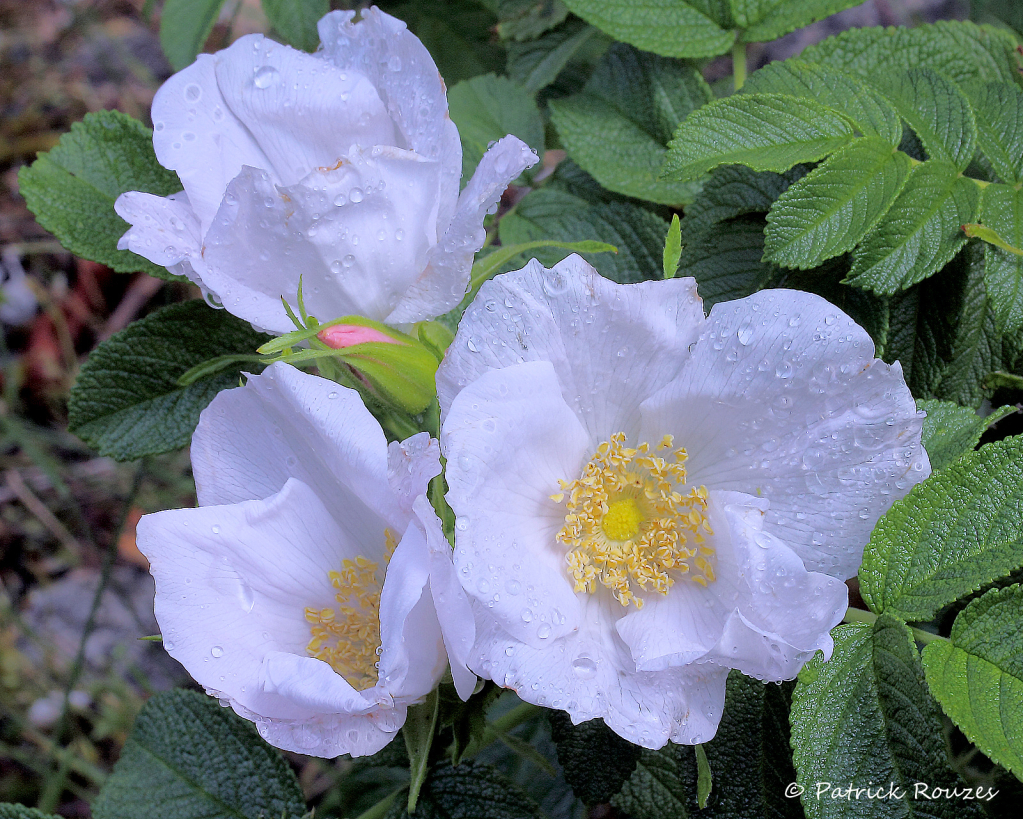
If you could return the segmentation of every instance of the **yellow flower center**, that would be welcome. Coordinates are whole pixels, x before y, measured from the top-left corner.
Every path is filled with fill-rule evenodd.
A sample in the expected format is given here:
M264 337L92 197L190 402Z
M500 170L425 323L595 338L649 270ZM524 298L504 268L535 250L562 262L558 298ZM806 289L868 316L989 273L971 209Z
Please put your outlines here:
M550 497L557 502L567 501L565 522L556 539L569 547L566 557L568 572L575 582L575 591L595 593L597 581L604 585L624 607L632 603L639 609L644 604L635 589L666 594L679 577L705 586L715 579L713 563L714 549L705 542L705 536L713 534L707 519L707 490L696 486L683 495L678 489L686 484L685 449L673 449L673 436L665 435L657 449L672 451L673 463L651 452L646 442L633 449L625 446L625 432L619 432L600 445L577 480L560 482L562 491Z
M335 591L335 608L305 609L305 618L310 623L312 638L307 647L308 655L326 662L354 688L360 691L373 687L378 681L378 655L381 646L379 612L382 577L377 563L359 555L355 560L346 559L342 561L342 570L327 573ZM384 570L397 544L397 536L388 528L385 532L386 543Z

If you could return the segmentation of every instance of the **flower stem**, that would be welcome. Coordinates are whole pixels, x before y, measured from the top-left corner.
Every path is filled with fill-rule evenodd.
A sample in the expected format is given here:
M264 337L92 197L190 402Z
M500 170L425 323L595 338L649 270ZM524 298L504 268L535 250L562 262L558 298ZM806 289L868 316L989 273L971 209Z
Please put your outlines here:
M357 819L380 819L386 815L401 789L397 789L388 795L369 808L357 817Z
M741 89L746 79L747 61L746 44L737 40L734 44L732 48L731 54L733 62L733 69L734 91L737 92Z
M872 625L877 621L877 615L871 612L850 607L847 610L843 618L843 622L852 623L861 623ZM916 641L925 644L939 640L945 640L949 639L940 635L915 627L909 627Z

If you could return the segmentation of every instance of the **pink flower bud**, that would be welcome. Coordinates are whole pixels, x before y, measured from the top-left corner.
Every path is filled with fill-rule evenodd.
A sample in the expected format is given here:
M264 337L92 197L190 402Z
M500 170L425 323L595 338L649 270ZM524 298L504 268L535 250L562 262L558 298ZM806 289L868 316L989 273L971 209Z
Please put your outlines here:
M400 344L401 342L382 332L371 327L355 325L335 325L323 329L317 336L322 342L333 349L340 349L367 342L376 342Z

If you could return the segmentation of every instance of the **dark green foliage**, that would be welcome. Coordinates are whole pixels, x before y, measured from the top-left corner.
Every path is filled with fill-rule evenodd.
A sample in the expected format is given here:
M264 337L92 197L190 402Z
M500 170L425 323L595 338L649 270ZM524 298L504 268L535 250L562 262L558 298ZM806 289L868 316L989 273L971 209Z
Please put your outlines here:
M415 812L410 816L405 809L404 800L400 798L395 801L386 819L509 819L541 819L537 806L531 799L493 767L479 762L464 762L454 767L446 763L439 764L430 770L423 785Z
M565 778L578 798L588 805L607 802L616 794L635 769L641 749L616 735L601 719L591 720L574 726L566 713L559 711L548 711L553 739L557 747L558 760L562 767Z

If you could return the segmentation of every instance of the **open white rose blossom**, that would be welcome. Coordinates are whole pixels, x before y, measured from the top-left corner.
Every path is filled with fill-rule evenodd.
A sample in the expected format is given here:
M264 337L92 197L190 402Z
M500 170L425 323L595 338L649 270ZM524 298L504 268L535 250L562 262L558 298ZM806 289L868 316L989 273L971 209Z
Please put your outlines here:
M398 20L370 7L356 24L351 11L330 13L319 22L321 49L312 56L258 35L247 35L216 55L200 55L195 63L171 77L155 95L152 112L155 150L160 163L178 173L185 191L167 198L136 191L124 194L116 201L117 214L133 225L118 244L196 282L210 299L259 328L279 334L294 329L280 301L296 302L300 276L308 312L322 319L355 314L397 325L432 318L457 305L466 292L473 255L484 244L483 220L511 181L538 159L529 147L512 135L492 145L460 195L461 149L457 128L449 118L444 84L425 46Z
M138 546L150 560L157 587L156 612L166 649L211 693L256 724L261 735L276 747L326 757L371 754L389 742L405 722L407 708L435 689L449 662L458 694L468 699L476 680L463 662L473 642L472 611L454 573L450 548L425 493L429 480L440 471L438 444L424 432L388 446L382 430L355 392L278 362L240 388L221 392L202 414L191 451L200 507L147 514L138 525Z
M867 539L879 516L930 472L920 435L922 422L899 366L876 361L868 333L824 299L804 292L771 290L715 306L706 318L692 278L617 286L574 255L547 271L537 261L485 284L466 314L438 374L450 503L457 515L455 561L459 580L472 599L477 632L468 667L533 703L567 711L575 723L600 717L619 735L644 747L703 742L713 737L721 716L729 668L770 682L791 679L816 652L832 653L831 631L848 606L845 579L856 573Z

